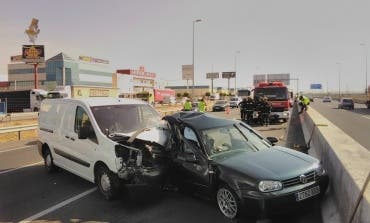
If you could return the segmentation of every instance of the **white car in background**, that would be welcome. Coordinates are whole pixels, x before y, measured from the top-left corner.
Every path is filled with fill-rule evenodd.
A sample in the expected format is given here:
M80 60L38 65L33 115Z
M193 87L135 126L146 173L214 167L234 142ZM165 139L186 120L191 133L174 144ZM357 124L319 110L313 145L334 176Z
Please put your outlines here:
M322 102L331 102L332 100L332 98L328 96L327 96L323 98Z

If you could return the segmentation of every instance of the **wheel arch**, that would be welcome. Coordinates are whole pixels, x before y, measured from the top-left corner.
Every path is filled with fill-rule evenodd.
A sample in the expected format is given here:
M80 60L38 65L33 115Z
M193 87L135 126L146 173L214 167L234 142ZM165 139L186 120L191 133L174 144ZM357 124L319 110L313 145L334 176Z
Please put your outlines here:
M96 178L96 173L99 167L107 167L105 168L109 169L108 165L106 165L103 161L99 160L95 162L93 172L94 176L93 174L93 178L95 183L97 179Z

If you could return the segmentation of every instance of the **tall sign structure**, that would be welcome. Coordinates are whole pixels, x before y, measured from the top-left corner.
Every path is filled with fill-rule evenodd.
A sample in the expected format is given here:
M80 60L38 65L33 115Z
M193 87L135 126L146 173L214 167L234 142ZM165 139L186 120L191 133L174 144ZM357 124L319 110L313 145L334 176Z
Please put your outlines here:
M211 79L211 93L213 93L213 87L214 89L213 85L213 81L214 79L218 79L219 78L219 74L218 72L215 72L211 73L206 73L206 77L207 79Z
M230 80L231 78L235 78L236 76L236 72L222 72L222 78L227 79L228 79L228 92L230 95ZM236 90L235 88L234 92Z
M34 45L23 45L22 50L22 59L25 63L34 65L34 88L36 89L38 88L38 84L37 73L38 64L44 62L44 46L42 45L35 45L35 42L40 32L40 30L38 27L38 19L33 18L30 25L29 26L25 31L25 32L29 38L29 41Z

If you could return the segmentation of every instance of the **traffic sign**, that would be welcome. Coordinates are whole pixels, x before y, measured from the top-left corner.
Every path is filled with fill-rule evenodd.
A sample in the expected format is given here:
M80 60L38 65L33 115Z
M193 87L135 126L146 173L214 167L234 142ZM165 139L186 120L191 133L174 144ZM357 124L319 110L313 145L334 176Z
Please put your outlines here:
M219 73L218 72L215 72L211 73L206 73L206 78L209 79L218 79L219 77Z
M222 72L222 78L228 79L233 78L237 77L236 76L236 72Z
M311 84L310 87L310 89L322 89L322 84Z
M193 65L182 65L182 79L185 80L193 80L194 73L194 69Z

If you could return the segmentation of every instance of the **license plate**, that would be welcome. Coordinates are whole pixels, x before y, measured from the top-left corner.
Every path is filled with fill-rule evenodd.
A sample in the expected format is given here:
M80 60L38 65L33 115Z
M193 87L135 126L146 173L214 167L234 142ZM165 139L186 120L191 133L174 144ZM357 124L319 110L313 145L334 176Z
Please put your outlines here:
M299 201L304 200L308 198L316 195L320 193L320 187L318 186L311 188L307 190L296 193L296 201Z

